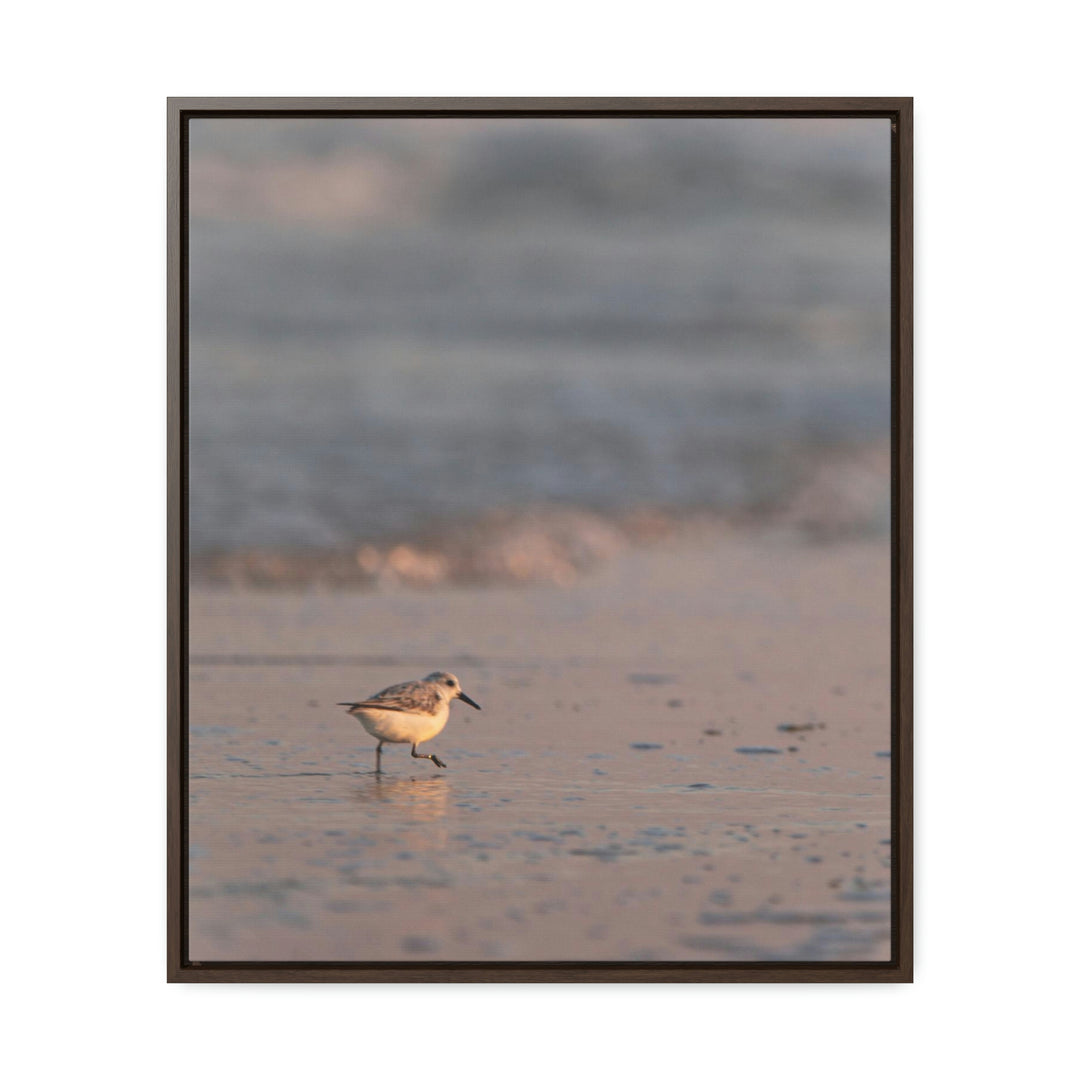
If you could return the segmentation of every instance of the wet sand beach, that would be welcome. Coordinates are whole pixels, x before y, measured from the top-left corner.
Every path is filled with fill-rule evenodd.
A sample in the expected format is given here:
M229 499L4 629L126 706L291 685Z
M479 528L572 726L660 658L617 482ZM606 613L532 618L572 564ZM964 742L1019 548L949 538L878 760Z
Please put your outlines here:
M878 960L889 957L889 705L888 548L881 540L809 545L782 535L729 532L659 548L626 551L575 585L292 594L196 589L191 594L190 741L190 955L193 960ZM410 758L407 746L387 746L382 776L373 774L375 742L335 704L437 668L452 669L483 712L455 703L447 729L430 744L449 768Z

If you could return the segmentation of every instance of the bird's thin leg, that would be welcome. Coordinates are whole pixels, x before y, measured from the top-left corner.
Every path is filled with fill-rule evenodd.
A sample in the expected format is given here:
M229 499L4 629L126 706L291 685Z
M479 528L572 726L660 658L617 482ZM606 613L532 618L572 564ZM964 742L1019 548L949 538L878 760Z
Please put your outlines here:
M438 767L443 768L447 767L435 754L417 754L417 744L413 744L411 756L415 758L425 758L430 760Z
M377 745L376 752L376 773L381 773L381 757L383 742L380 740Z

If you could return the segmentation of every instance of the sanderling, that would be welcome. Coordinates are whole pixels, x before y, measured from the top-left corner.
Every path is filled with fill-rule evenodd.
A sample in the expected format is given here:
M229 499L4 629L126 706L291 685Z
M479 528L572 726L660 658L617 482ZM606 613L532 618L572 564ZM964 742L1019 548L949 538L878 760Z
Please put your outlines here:
M384 743L412 743L412 757L430 759L437 767L447 768L435 754L417 754L417 745L436 737L448 721L450 702L457 697L477 709L481 707L463 692L456 676L439 670L419 680L393 685L362 701L337 704L347 707L350 715L356 717L367 732L378 740L376 751L376 772L381 772L381 752Z

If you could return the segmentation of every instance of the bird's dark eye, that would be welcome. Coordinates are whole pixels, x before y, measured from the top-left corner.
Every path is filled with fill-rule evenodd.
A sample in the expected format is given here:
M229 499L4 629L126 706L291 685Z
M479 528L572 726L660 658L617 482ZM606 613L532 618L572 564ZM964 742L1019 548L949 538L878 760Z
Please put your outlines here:
M451 679L446 679L444 683L448 686L452 686L453 684L453 680Z

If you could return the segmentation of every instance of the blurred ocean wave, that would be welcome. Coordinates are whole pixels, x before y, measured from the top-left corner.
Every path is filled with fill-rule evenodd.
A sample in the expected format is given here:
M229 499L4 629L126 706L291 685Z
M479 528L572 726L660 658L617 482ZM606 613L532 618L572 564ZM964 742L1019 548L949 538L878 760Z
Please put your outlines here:
M553 506L613 520L647 506L671 515L772 513L814 497L807 476L820 463L863 460L889 431L889 138L887 121L465 121L197 121L191 133L190 354L190 538L194 555L265 551L355 552L366 543L381 554L438 526ZM887 506L888 479L871 470L880 489L870 502Z
M713 540L734 528L768 530L771 540L783 535L800 542L825 542L882 537L888 530L889 445L876 444L806 459L792 492L772 503L725 513L710 509L644 507L598 512L576 507L541 504L517 508L480 510L476 515L433 519L400 535L331 548L250 547L199 554L191 561L192 580L199 585L280 589L311 588L429 588L447 585L536 584L573 585L581 577L628 548Z

